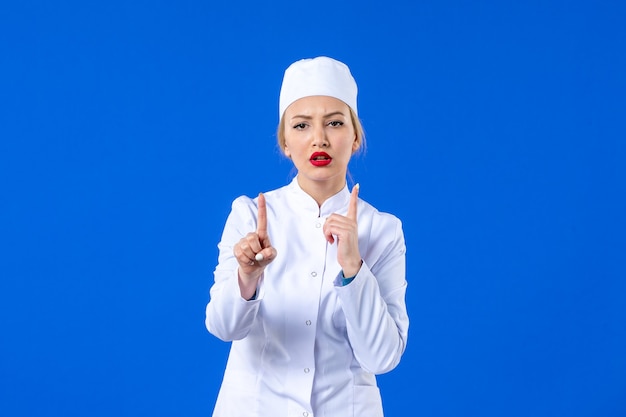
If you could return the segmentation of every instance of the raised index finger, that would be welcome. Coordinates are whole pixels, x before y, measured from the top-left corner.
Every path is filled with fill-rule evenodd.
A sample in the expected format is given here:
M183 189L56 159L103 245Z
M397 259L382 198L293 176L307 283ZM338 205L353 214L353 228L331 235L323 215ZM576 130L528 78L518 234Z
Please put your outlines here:
M261 237L267 236L267 225L266 202L263 193L259 193L258 200L258 207L257 230L257 234Z
M351 194L347 215L348 218L355 220L357 219L357 213L358 195L360 187L358 183L353 187Z

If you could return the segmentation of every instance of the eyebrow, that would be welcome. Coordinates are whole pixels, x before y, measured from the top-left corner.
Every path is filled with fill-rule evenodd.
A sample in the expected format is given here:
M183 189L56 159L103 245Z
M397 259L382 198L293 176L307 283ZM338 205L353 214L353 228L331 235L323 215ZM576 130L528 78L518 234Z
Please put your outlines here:
M345 118L345 114L341 111L336 111L323 115L323 118L326 118L338 115L344 116ZM304 119L309 120L313 118L312 116L304 115L295 115L290 118L292 119L300 118Z

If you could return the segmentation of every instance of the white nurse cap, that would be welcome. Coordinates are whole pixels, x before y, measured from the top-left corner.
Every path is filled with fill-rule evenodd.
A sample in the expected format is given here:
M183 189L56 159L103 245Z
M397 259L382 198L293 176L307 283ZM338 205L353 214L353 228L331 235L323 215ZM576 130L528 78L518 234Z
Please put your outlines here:
M289 66L285 71L279 99L279 117L281 119L287 107L295 101L301 98L311 96L328 96L336 98L344 102L357 114L357 85L349 69L344 63L328 57L320 57L299 60Z

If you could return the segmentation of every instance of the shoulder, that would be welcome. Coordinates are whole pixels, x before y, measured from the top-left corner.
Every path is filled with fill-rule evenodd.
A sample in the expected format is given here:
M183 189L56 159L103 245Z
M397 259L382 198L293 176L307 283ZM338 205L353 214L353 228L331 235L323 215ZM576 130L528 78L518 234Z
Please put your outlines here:
M399 217L391 213L378 210L378 209L366 201L360 200L358 211L358 224L361 231L371 239L380 240L390 243L396 242L403 246L404 242L404 234L402 222Z
M366 219L370 219L374 222L387 226L394 225L401 228L402 223L400 219L395 215L391 213L378 210L378 209L368 202L360 198L359 197L358 215L360 221L362 217Z
M257 208L257 198L252 198L246 195L241 195L237 197L232 201L231 207L233 211L244 211L247 209Z
M359 200L358 215L359 238L370 255L370 262L381 257L386 256L385 254L403 255L405 252L405 239L401 220L394 214L387 212L381 211L365 201Z
M252 210L256 213L258 205L258 195L254 197L251 197L247 195L240 195L233 200L231 206L233 210L244 211L248 210ZM276 199L280 199L285 193L286 187L282 187L275 189L271 190L262 192L267 201L271 201Z

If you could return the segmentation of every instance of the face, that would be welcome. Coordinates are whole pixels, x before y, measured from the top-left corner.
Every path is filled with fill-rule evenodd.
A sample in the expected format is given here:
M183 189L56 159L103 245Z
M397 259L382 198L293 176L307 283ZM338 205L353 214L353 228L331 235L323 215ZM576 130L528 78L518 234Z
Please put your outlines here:
M325 96L312 96L299 99L290 105L283 114L284 124L285 154L292 160L298 171L300 185L305 189L307 185L318 186L322 185L338 189L344 186L348 163L352 155L360 146L351 117L349 106L336 98Z

